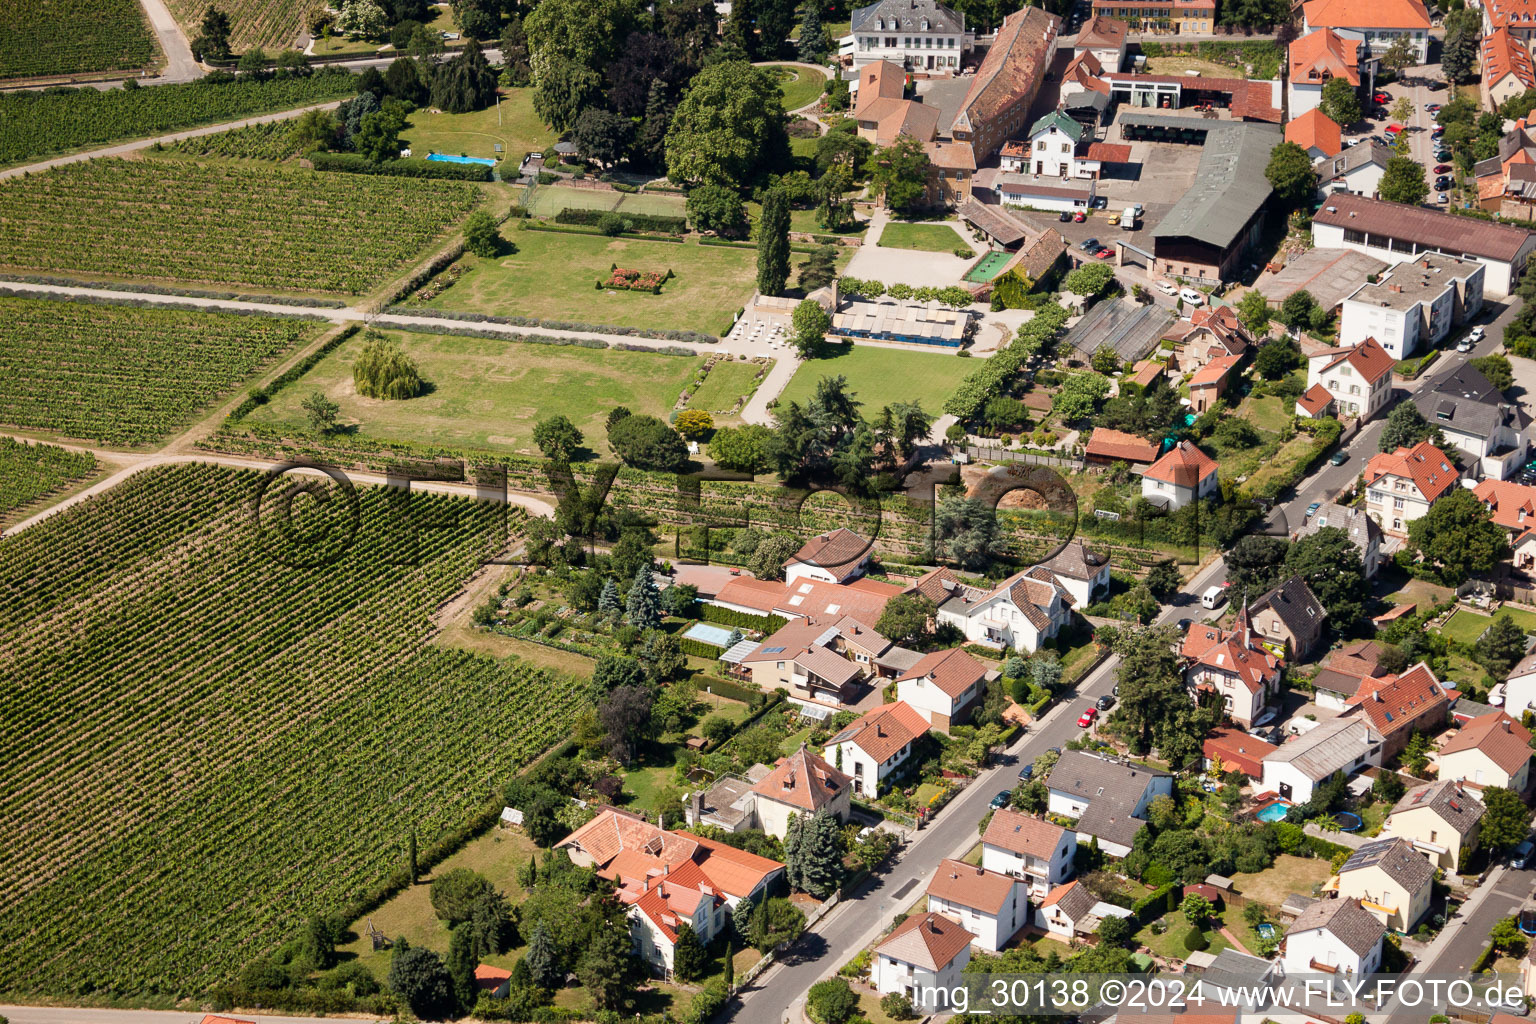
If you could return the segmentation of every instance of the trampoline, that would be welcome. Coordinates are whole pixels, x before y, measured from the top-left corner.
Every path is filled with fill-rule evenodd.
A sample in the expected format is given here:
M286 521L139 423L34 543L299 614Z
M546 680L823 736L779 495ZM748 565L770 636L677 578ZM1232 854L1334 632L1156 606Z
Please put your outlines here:
M1334 812L1333 817L1341 831L1350 832L1358 831L1362 826L1362 819L1358 815L1351 812Z

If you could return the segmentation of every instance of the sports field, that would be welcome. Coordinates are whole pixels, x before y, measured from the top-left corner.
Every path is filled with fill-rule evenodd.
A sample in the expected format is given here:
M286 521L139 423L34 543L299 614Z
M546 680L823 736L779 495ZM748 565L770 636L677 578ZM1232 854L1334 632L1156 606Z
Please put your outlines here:
M899 401L919 401L924 411L935 417L940 414L943 403L965 377L979 365L975 360L963 359L949 352L931 353L854 344L829 347L834 355L802 364L779 397L781 410L791 401L804 402L813 396L817 382L824 376L841 375L847 377L850 389L863 404L863 414L868 418L885 405Z
M719 335L755 291L756 250L631 238L613 238L589 234L528 230L503 231L518 252L489 260L464 256L467 273L455 284L427 304L443 309L499 315L518 315L582 323L699 331ZM615 264L623 268L675 272L659 293L597 289L596 281L607 278Z
M999 274L1013 254L1003 251L990 251L965 275L964 280L974 283L983 283L991 280Z
M605 419L615 405L665 419L685 385L695 378L704 359L655 353L543 345L461 336L389 332L418 364L427 393L405 401L376 400L356 395L352 380L353 364L364 343L361 333L332 352L304 377L247 417L249 422L302 427L308 419L299 404L314 391L322 391L341 406L341 420L365 437L458 448L538 454L530 436L537 421L561 413L584 433L589 447L605 453Z

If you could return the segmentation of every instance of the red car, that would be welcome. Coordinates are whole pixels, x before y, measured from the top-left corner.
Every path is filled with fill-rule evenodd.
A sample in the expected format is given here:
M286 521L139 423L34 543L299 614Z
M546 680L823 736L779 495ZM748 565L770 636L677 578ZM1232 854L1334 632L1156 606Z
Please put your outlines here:
M1448 164L1438 164L1433 169L1434 174L1445 174L1451 172L1453 168Z
M1111 248L1105 247L1095 254L1095 258L1100 259L1108 259L1110 258L1115 254Z
M1085 222L1086 218L1085 214L1080 210L1073 215L1073 221L1077 223L1081 223Z
M1097 708L1091 706L1083 712L1077 722L1078 727L1086 728L1092 725L1098 714Z
M1390 96L1384 92L1378 92L1373 95L1374 102L1381 104L1389 103L1390 99Z
M1404 131L1404 126L1397 123L1393 123L1388 125L1385 130L1387 134L1396 134Z

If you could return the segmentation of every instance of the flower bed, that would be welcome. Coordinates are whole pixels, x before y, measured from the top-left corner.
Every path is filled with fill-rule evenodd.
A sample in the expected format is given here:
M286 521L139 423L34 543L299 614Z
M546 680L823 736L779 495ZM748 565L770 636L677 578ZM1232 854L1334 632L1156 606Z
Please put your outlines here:
M647 291L653 294L659 294L664 283L674 277L673 272L669 269L664 272L646 271L618 267L614 263L609 277L606 281L601 279L596 282L596 289L614 289L638 291Z

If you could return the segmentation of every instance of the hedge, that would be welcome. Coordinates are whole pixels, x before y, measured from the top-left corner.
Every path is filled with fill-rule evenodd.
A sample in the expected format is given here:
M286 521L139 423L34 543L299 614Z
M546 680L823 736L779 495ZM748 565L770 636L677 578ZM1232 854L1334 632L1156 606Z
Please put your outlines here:
M1488 971L1498 955L1498 948L1491 942L1483 950L1471 966L1470 971L1473 975Z
M681 217L641 214L634 214L624 211L572 208L561 209L554 219L557 224L569 224L597 227L602 219L611 213L618 212L619 216L631 225L633 230L643 230L658 231L670 234L681 234L686 232L686 217Z
M1302 847L1316 857L1330 861L1340 853L1349 854L1353 852L1350 848L1310 835L1305 835Z
M260 405L265 404L275 393L304 376L327 355L361 329L360 324L351 324L339 332L309 355L276 378L266 386L252 389L247 398L228 415L227 422L238 422Z
M945 403L943 411L964 420L973 418L989 398L1008 392L1012 379L1024 365L1028 358L1042 350L1048 342L1056 338L1069 316L1065 308L1055 302L1038 310L1033 318L1021 327L1014 341L991 357L978 369L965 378Z
M717 677L703 677L695 680L699 684L706 687L710 693L729 699L749 703L753 700L763 695L763 691L753 687L745 686L737 682Z
M717 660L722 652L721 648L687 636L677 636L679 647L683 653L698 656L712 661Z
M774 632L786 625L789 620L776 615L760 615L742 612L712 604L705 603L700 605L701 617L706 622L758 630L768 633Z
M481 164L463 164L412 158L403 158L374 163L360 154L317 152L309 157L313 170L320 172L340 172L373 175L447 179L476 182L487 182L493 180L492 167Z
M382 310L384 314L432 318L470 323L487 323L568 331L584 331L652 339L677 341L694 344L711 344L719 340L716 336L690 330L665 330L569 321L547 320L539 318L518 316L501 316L472 312L451 311L434 308L392 304ZM462 254L462 241L459 246Z
M1182 886L1177 883L1167 883L1147 895L1135 901L1130 908L1133 915L1141 925L1145 925L1167 913L1175 909L1182 894Z

